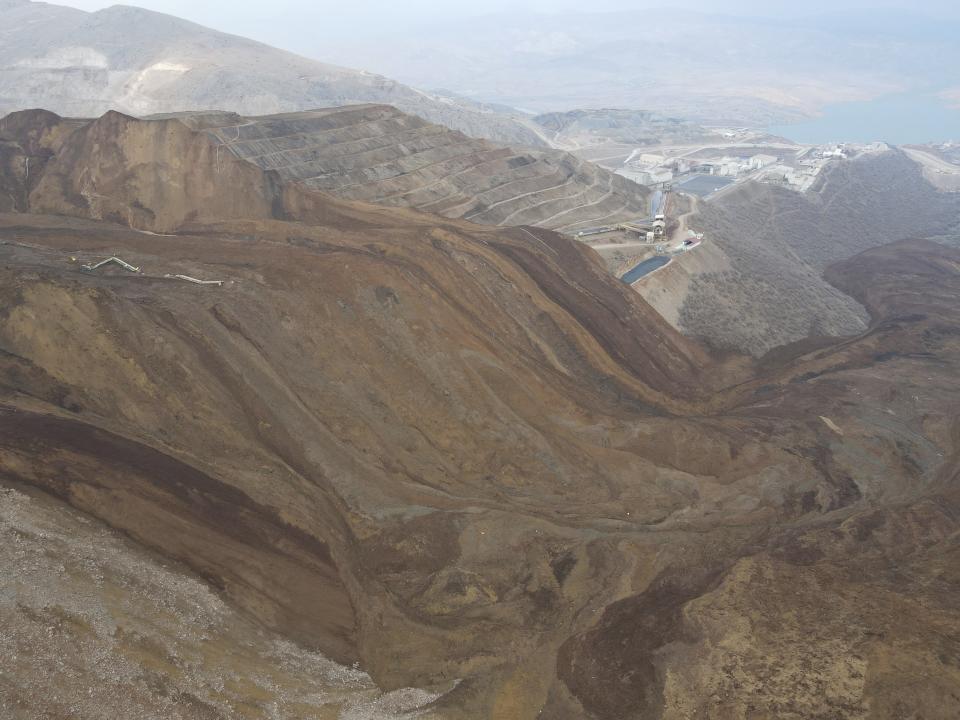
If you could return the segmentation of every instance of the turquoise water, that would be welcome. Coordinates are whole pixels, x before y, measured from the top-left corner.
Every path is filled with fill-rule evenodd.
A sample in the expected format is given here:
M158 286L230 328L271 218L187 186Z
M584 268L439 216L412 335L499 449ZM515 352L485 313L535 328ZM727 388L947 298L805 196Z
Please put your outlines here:
M701 197L706 197L718 190L734 182L734 178L730 177L713 175L694 175L678 184L677 187L685 192L695 194Z
M867 143L881 141L897 145L960 140L960 111L950 107L933 92L927 93L914 92L888 95L870 101L842 103L828 106L821 117L808 122L770 127L770 132L804 144L826 144L836 142Z

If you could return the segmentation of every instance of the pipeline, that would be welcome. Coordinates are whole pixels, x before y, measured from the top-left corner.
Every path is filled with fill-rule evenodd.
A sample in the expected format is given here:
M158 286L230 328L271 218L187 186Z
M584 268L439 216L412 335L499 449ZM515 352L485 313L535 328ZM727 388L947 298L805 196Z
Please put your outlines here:
M222 286L225 281L219 280L202 280L181 274L173 275L168 274L164 277L169 278L178 279L200 285L213 285Z
M82 266L83 269L89 271L93 271L105 265L112 263L117 264L127 270L134 273L140 273L140 268L131 265L116 257L110 257L95 264Z

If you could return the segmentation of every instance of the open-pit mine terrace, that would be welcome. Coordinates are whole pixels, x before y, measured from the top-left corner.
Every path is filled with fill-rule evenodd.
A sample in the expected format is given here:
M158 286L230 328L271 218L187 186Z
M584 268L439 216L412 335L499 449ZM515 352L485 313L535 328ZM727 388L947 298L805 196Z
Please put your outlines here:
M601 222L614 223L645 215L648 191L637 184L565 152L515 149L472 138L384 105L364 105L254 118L222 113L179 116L195 130L205 130L225 150L268 171L275 171L283 181L294 181L343 198L394 206L407 206L453 218L462 218L486 225L529 225L570 232Z

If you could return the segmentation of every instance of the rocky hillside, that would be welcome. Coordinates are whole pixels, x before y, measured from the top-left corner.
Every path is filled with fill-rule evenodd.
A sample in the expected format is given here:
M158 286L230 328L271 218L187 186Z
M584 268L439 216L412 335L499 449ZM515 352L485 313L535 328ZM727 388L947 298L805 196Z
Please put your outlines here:
M854 334L865 330L869 318L865 308L822 278L827 266L869 249L902 239L940 236L960 224L960 194L940 192L923 178L920 168L897 150L831 166L817 189L803 194L769 185L749 184L701 206L701 212L689 222L709 235L702 249L681 257L637 287L678 329L718 347L761 355L779 345L816 336Z
M389 107L369 105L254 118L220 114L180 116L191 128L202 129L234 156L248 161L286 181L292 181L348 199L395 206L406 206L489 225L527 225L572 231L602 222L611 223L647 216L649 190L570 154L557 151L519 151L468 137Z
M670 327L635 293L608 275L590 249L549 230L496 228L331 197L224 152L215 139L176 120L138 121L114 112L76 129L40 112L9 117L0 126L9 157L35 158L29 177L4 170L4 187L16 188L20 212L0 214L0 618L0 715L6 717L271 718L275 717L464 719L764 717L895 718L908 711L943 720L955 714L960 676L960 492L960 388L960 253L919 241L875 250L830 268L829 279L870 311L871 328L858 338L756 364L738 356L720 363ZM141 270L81 267L115 254ZM224 283L197 285L177 275Z
M387 104L470 135L524 147L545 146L544 139L521 119L458 99L430 95L378 75L318 62L245 39L221 33L174 17L129 6L114 6L94 13L30 0L5 0L0 3L0 114L41 106L65 116L96 117L112 109L134 115L193 110L227 109L247 114L264 114L370 102Z

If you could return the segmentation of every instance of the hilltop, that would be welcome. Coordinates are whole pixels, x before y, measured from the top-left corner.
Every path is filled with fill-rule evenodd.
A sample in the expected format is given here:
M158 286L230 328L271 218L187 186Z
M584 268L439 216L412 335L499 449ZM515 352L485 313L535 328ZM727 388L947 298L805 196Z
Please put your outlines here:
M91 13L49 3L14 1L0 4L0 113L42 107L68 117L94 117L110 110L136 115L197 110L225 109L245 114L256 115L362 103L386 103L429 120L475 136L521 146L546 146L539 134L520 119L460 99L428 94L376 74L322 63L243 38L223 33L170 16L139 8L119 5Z
M448 217L462 217L483 225L530 225L571 231L600 222L613 223L647 216L649 189L565 152L545 150L517 150L467 136L388 107L368 105L252 118L221 114L180 116L184 123L207 134L226 151L282 178L348 199L394 206L413 207Z

